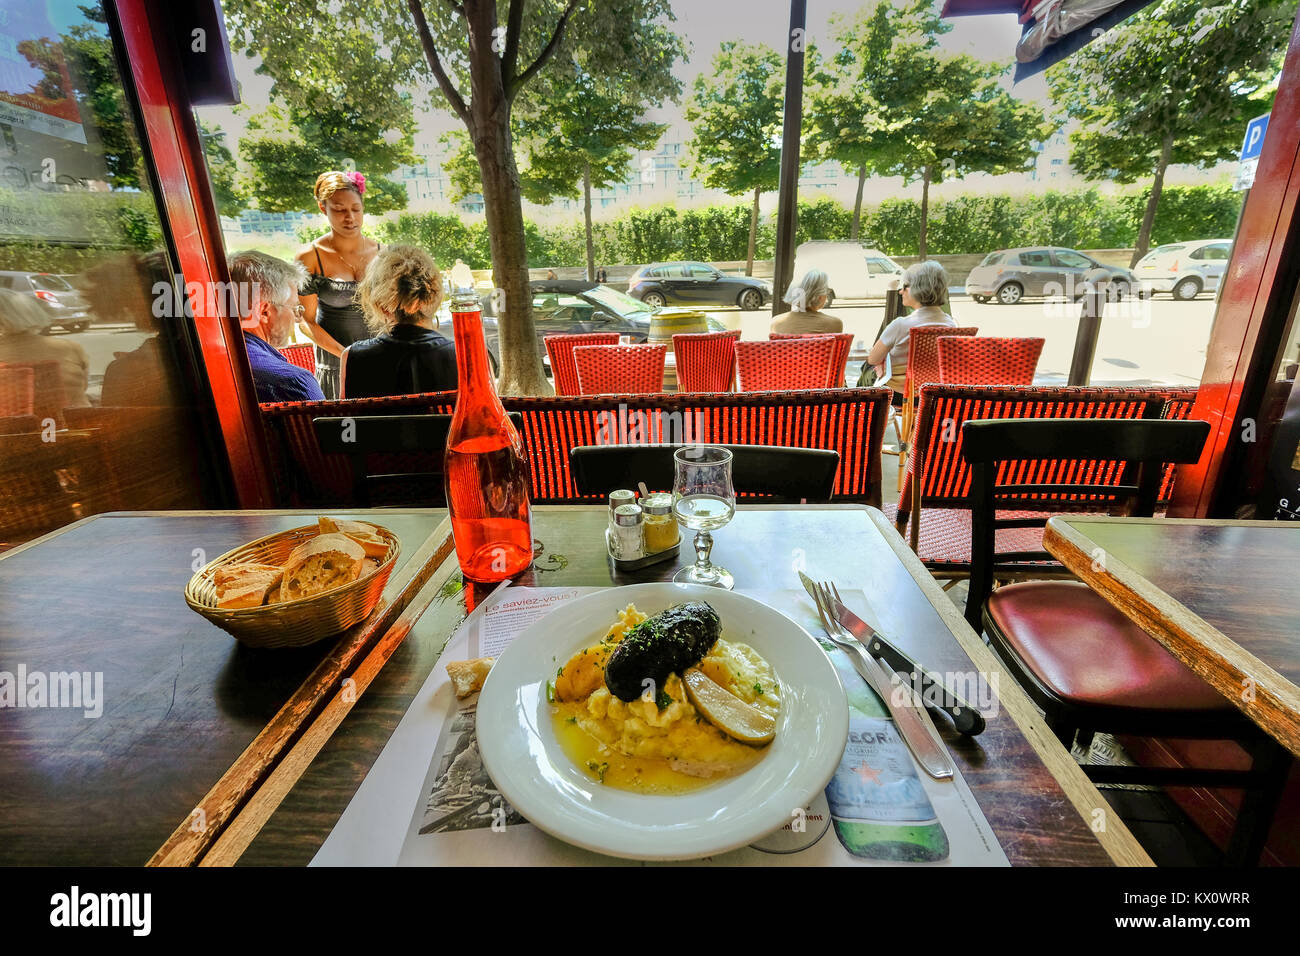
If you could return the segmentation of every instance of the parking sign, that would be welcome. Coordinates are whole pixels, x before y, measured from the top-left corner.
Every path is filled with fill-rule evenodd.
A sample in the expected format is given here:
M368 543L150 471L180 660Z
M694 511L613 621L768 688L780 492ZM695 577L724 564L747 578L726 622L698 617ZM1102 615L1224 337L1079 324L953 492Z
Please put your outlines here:
M1234 187L1238 191L1250 188L1253 183L1258 162L1261 153L1270 114L1264 114L1249 121L1246 130L1240 155L1240 163Z

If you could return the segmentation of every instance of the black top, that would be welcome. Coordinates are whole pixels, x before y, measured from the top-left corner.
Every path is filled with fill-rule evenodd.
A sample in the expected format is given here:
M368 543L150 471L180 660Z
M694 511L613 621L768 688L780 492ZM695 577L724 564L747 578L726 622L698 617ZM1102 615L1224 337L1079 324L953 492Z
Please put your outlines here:
M347 350L344 370L343 393L347 398L388 396L457 389L458 375L453 343L435 331L410 324L397 324L381 336L355 343Z
M318 249L313 244L318 266L318 273L309 274L308 278L301 290L301 294L318 296L316 321L319 326L345 348L369 337L362 308L356 298L358 282L354 280L336 280L325 275Z

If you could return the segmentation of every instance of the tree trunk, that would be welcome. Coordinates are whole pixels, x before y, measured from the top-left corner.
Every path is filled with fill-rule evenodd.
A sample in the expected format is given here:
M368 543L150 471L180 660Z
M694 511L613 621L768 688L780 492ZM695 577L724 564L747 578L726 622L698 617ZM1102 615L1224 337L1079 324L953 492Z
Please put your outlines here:
M918 246L918 258L923 261L927 258L928 203L928 192L933 168L929 165L925 165L923 172L923 184L921 204Z
M1134 251L1129 268L1135 267L1140 259L1144 257L1148 250L1155 217L1163 188L1163 180L1172 155L1173 137L1172 132L1167 134L1162 144L1161 151L1150 194L1147 202Z
M861 164L858 173L858 180L851 229L851 240L856 243L859 239L862 201L866 176L866 164Z
M759 210L759 202L761 187L755 187L751 216L745 276L752 276L756 249L756 238Z
M595 281L594 247L592 225L590 164L585 162L583 168L584 215L587 276L588 281Z

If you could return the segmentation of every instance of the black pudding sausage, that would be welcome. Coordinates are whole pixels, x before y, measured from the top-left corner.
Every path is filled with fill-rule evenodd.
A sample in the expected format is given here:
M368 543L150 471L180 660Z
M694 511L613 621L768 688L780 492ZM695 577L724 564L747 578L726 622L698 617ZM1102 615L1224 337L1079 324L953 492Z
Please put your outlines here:
M605 667L605 682L611 693L627 703L644 694L646 679L653 680L656 694L660 692L670 673L679 674L698 663L714 645L720 635L720 619L716 611L705 602L689 602L673 606L631 628L609 657Z

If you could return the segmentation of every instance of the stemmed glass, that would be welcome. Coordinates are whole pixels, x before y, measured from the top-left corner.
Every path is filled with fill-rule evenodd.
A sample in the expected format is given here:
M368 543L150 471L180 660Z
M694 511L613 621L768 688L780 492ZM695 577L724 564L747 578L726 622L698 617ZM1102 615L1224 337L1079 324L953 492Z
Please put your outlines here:
M673 493L675 516L682 526L696 531L694 542L697 557L694 565L682 569L673 577L676 582L701 584L730 589L734 586L734 578L727 570L709 562L713 541L710 531L721 528L732 519L735 508L735 496L732 483L732 453L724 447L689 445L674 452L675 474Z

